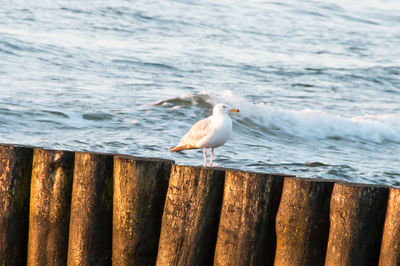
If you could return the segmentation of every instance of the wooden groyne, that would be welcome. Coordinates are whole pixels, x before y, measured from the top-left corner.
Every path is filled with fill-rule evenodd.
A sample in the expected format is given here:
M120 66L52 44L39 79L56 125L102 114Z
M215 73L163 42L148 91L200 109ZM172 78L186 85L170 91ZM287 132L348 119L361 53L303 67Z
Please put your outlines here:
M109 154L52 150L16 145L0 144L0 265L235 265L400 265L400 188L350 183L332 180L300 178L288 175L257 173L221 168L208 168L176 165L170 160Z

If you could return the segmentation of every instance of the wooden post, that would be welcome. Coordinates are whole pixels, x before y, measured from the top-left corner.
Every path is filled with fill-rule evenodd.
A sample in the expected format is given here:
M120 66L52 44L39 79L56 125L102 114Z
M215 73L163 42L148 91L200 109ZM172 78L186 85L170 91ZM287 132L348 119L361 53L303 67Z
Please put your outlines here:
M34 149L33 161L29 224L28 265L66 265L67 261L69 221L73 171L74 163L74 153L65 151L45 150L41 148Z
M383 266L388 265L400 265L400 188L390 188L388 205L385 222L381 248L380 255L379 265Z
M276 241L275 230L275 219L282 190L283 178L282 176L257 173L251 173L234 170L230 170L226 172L224 194L214 261L214 265L273 265L274 259Z
M156 265L212 265L217 230L223 192L224 178L224 171L213 168L205 168L175 165L172 168L162 221L162 223L157 260Z
M69 237L68 256L68 265L107 265L111 263L112 238L112 219L113 169L113 156L105 154L77 152L75 155L75 160L71 207Z
M0 265L26 265L28 236L28 227L30 187L32 164L32 160L33 148L13 145L0 144Z
M173 161L158 159L139 158L119 155L114 157L114 175L113 218L113 244L112 261L113 265L154 265L156 260L161 225L161 221L171 168Z
M275 260L275 265L324 265L326 252L326 248L329 234L329 208L331 193L334 185L333 181L318 179L294 178L285 178L283 188L282 195L276 220L277 246Z
M388 197L388 187L346 183L335 183L333 191L330 206L330 224L331 224L325 265L378 265L380 247Z

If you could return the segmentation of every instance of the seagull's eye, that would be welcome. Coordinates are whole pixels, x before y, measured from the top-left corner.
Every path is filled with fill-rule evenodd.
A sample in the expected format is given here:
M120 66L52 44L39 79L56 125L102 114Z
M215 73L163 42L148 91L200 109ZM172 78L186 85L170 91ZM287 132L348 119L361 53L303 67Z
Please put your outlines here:
M226 106L222 106L222 108L226 108Z

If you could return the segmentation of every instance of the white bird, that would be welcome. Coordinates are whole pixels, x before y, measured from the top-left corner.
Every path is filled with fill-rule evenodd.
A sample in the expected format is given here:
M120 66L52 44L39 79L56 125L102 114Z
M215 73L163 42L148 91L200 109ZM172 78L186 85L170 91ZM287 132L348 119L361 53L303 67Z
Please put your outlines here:
M204 167L206 167L207 158L206 151L207 148L211 148L210 164L208 166L213 166L212 164L214 148L224 145L230 137L232 132L232 121L228 114L231 112L240 112L235 108L231 108L228 104L219 103L213 107L213 115L199 121L195 123L189 131L189 132L184 135L177 146L170 148L170 151L175 152L190 149L194 149L203 148L204 160Z

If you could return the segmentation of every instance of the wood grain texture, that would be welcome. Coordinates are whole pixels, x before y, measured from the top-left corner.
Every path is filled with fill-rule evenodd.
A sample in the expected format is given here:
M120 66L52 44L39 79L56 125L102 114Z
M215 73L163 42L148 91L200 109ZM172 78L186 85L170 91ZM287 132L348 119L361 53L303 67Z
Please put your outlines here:
M68 240L71 195L74 163L74 153L66 151L44 150L46 149L36 148L33 155L33 167L32 171L29 228L28 257L28 265L65 265L67 262Z
M73 181L69 235L68 258L68 265L107 265L111 264L112 236L112 212L113 178L113 156L108 154L104 154L77 152L75 155L74 176Z
M113 208L113 256L112 261L113 265L154 265L157 257L158 242L160 234L161 222L171 168L173 161L158 159L139 158L128 156L114 156L114 185Z
M333 181L317 179L293 178L285 178L283 188L282 195L276 221L277 244L275 260L275 265L324 265L326 252L326 248L329 234L329 208L331 193L334 185Z
M205 168L175 165L172 168L164 210L159 244L158 255L156 265L208 265L212 264L222 198L224 182L224 171L213 168Z
M281 194L283 182L283 176L255 173L251 173L234 170L226 171L224 194L214 261L214 265L273 265L274 259L276 241L275 230L275 219Z
M379 265L383 266L388 265L400 265L400 188L390 188L388 205L386 215L381 247Z
M0 265L26 265L27 253L28 235L29 205L32 164L33 148L15 145L0 144Z
M388 198L388 187L347 183L336 183L333 189L330 206L330 229L325 266L326 265L377 265L379 260L380 247L387 204Z

